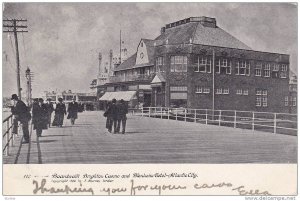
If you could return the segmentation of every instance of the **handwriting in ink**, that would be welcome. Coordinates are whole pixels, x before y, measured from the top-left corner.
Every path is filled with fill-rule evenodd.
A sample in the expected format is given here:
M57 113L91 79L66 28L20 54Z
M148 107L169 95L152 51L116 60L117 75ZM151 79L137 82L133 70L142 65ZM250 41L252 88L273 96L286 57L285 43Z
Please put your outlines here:
M160 185L151 186L147 185L136 185L134 184L134 180L131 180L131 195L136 195L136 192L139 191L154 190L158 191L158 195L161 195L163 191L167 190L171 191L176 190L180 190L188 188L186 186L176 185L169 185L171 184L165 185L166 184Z
M91 193L93 196L94 194L94 192L92 188L87 188L89 189L83 188L81 183L79 188L72 188L67 185L63 188L47 187L46 188L46 183L47 183L46 179L42 179L41 184L40 182L40 186L38 182L39 181L33 180L33 185L35 185L35 187L33 191L34 194L37 194L38 192L43 193L47 192L51 194L60 193L67 193L65 194L74 193Z
M267 191L259 192L261 191L257 189L255 190L250 190L248 191L243 189L246 187L242 186L238 186L240 187L234 188L233 187L232 191L238 191L239 195L246 196L270 196L271 194Z

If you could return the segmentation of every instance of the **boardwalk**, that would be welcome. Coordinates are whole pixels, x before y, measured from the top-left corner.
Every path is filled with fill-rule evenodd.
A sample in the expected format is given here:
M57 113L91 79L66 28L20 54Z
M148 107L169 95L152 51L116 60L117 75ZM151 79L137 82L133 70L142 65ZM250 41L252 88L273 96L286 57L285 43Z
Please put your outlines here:
M195 123L145 117L132 116L128 115L127 133L125 135L119 134L110 134L104 129L105 125L105 120L101 112L85 112L79 114L79 119L73 127L66 119L64 128L51 128L43 132L43 137L37 138L34 131L31 133L31 144L20 144L20 137L18 137L9 157L3 156L4 163L37 164L41 163L46 164L61 164L72 163L76 164L131 163L242 163L297 163L297 137L284 135L267 133L255 131L229 128Z

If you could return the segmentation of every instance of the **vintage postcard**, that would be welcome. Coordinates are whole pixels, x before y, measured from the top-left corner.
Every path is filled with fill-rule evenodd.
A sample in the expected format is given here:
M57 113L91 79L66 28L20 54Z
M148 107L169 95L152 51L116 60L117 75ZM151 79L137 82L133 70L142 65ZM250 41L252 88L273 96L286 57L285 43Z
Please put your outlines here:
M143 195L158 196L174 195L233 196L237 199L250 200L269 200L273 199L294 200L298 194L297 173L298 132L297 127L298 3L271 2L267 3L247 3L153 2L143 3L131 2L49 3L33 2L27 3L7 2L2 4L2 145L3 154L2 161L2 194L7 200L21 195L40 196L66 195L108 196L112 195L135 196Z

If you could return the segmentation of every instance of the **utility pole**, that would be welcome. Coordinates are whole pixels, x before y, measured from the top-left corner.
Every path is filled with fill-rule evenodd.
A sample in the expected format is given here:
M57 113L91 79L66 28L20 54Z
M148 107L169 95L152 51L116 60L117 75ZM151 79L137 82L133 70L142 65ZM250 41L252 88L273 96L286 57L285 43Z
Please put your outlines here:
M30 71L29 66L25 72L25 73L27 80L27 102L28 106L31 106L32 104L32 79L33 75Z
M3 32L5 33L9 33L13 32L14 34L15 41L16 57L17 78L17 86L19 99L21 100L21 92L20 75L20 62L18 46L18 40L17 33L23 32L27 32L29 31L25 30L27 27L27 25L19 24L28 21L24 19L6 19L4 20L3 21Z
M101 71L101 67L102 55L100 51L98 57L99 62L98 67L98 76L100 79Z
M122 62L122 57L121 59L122 55L121 57L122 47L122 42L121 29L120 31L120 65Z

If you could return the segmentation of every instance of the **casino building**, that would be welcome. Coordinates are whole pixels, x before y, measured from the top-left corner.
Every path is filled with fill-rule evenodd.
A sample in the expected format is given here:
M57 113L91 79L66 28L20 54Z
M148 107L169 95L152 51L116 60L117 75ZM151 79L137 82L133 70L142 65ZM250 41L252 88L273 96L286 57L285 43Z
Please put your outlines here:
M253 50L242 42L231 35L218 26L215 18L203 17L190 17L167 25L161 28L161 34L153 40L149 39L141 39L138 45L136 53L119 65L114 67L114 75L109 77L107 82L97 87L106 88L105 94L100 98L100 102L109 100L113 97L121 99L117 92L122 91L122 96L128 92L126 99L136 105L150 106L183 107L205 109L211 109L277 112L289 112L289 108L285 103L285 97L289 95L289 55L285 54L257 51Z

